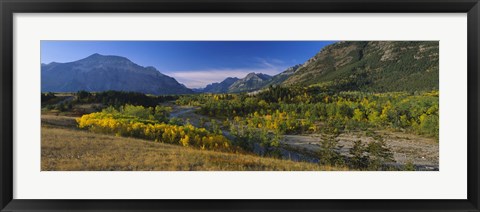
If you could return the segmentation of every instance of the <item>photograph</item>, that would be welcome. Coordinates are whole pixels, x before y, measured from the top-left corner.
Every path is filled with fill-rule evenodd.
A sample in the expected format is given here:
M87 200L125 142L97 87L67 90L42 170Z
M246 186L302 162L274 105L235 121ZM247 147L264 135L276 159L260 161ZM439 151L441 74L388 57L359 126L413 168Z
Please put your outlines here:
M41 171L439 171L439 40L433 40L354 40L119 40L40 40L41 92Z
M0 0L1 25L0 48L1 85L0 132L3 141L0 145L0 211L230 211L234 212L363 211L419 211L480 212L480 144L480 103L479 0L415 0L411 1L325 0L296 1L292 0L230 1L192 0L179 1L163 0L94 0L84 1L48 0L22 1Z

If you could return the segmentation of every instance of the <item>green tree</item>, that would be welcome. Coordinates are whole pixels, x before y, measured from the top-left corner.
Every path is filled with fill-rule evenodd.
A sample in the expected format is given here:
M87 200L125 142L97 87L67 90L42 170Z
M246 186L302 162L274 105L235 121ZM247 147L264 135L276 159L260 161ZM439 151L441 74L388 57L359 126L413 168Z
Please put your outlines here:
M366 152L366 146L360 140L356 140L358 141L355 141L353 147L351 148L349 152L351 156L350 161L350 163L353 168L360 169L365 169L367 168L369 164L369 160L368 156Z
M371 142L367 145L367 151L369 155L369 164L368 166L369 170L378 170L382 168L384 164L390 162L394 162L393 155L393 154L390 150L386 145L385 140L381 138Z
M318 152L319 159L319 163L323 165L333 165L331 166L343 165L344 161L342 157L336 150L338 143L336 139L337 135L327 135L325 138L320 141L320 145L321 145L320 149Z

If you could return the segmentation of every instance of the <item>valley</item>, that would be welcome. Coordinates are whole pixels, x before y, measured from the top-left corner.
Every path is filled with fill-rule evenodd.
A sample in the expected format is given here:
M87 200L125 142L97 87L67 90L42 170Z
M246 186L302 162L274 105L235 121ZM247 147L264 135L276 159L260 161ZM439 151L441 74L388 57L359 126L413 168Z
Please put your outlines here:
M123 103L119 100L123 93L117 93L116 99L121 109L117 112L102 102L96 102L92 96L103 94L71 94L63 93L51 109L44 108L42 118L42 126L57 129L72 129L86 133L113 135L117 137L137 138L164 143L166 132L151 136L144 134L151 129L141 128L156 125L158 119L174 128L185 126L194 134L177 134L179 141L172 140L167 143L180 145L187 149L195 149L214 153L218 151L242 155L246 154L261 158L279 159L296 162L318 164L335 169L360 169L403 170L407 169L418 170L438 170L438 140L434 137L415 133L412 129L378 127L384 124L393 124L395 120L381 120L382 114L387 114L386 107L371 105L372 109L378 107L380 112L377 118L365 114L366 119L355 119L339 124L332 119L328 119L328 104L320 103L303 105L304 109L293 107L294 113L289 113L289 107L296 104L267 104L264 100L250 101L259 97L245 96L234 94L222 95L214 94L177 96L175 100L163 100L154 108L138 106L128 106L131 99L125 98ZM406 102L409 106L415 101L424 105L430 94L426 93L420 102L415 98ZM379 148L380 158L375 158L375 164L370 152L372 148ZM104 114L92 119L85 119L85 124L80 120L87 114ZM206 138L192 141L197 128ZM215 143L211 144L207 142L228 142L227 148L217 148ZM314 111L306 108L313 107L321 108L325 105L324 118L319 110ZM352 161L356 158L365 161L360 165L354 165ZM394 94L403 102L411 97ZM110 129L111 126L120 126L126 123L125 131L117 127ZM131 120L126 122L112 122L121 114L118 120ZM347 115L355 109L347 109L343 115ZM360 154L356 156L354 150L360 148ZM360 101L368 105L364 96ZM154 111L160 111L162 115L158 116ZM134 125L138 122L148 125ZM321 157L328 154L328 160ZM341 116L335 121L344 120ZM237 102L236 98L245 98ZM336 110L330 112L339 115ZM231 115L227 110L234 111ZM78 96L88 96L83 99ZM344 104L359 104L353 102ZM103 102L110 102L103 98ZM335 106L340 103L334 101ZM377 121L381 125L374 125ZM248 112L248 108L254 112ZM185 138L190 141L181 140ZM197 144L192 142L202 142Z
M385 138L386 144L392 151L395 162L389 165L400 167L409 163L414 164L418 170L438 170L439 166L438 156L439 148L438 143L435 139L401 132L396 132L385 130L379 130L372 133L381 135ZM325 136L321 134L309 134L291 135L285 134L280 142L282 158L297 161L318 162L316 154L321 148L321 143ZM354 131L352 132L344 132L338 136L338 146L335 150L344 156L349 157L349 152L353 146L355 141L360 140L366 144L375 140L363 131ZM197 127L201 127L200 120L209 120L209 117L196 113L200 107L182 106L174 107L170 117L186 120L193 125ZM222 134L228 138L232 139L228 129L222 129ZM203 126L207 126L211 123L207 122ZM216 119L217 122L222 122L222 120Z
M134 170L273 171L316 171L320 170L341 171L349 170L364 171L439 171L439 122L438 41L340 41L326 46L305 62L286 68L271 75L258 72L247 72L241 77L230 75L219 81L190 89L176 79L149 66L143 67L124 57L95 54L83 59L71 62L42 64L42 171L73 170ZM200 83L203 76L199 76L189 83ZM276 65L261 60L270 68ZM176 76L190 75L185 71Z
M237 154L205 151L186 148L180 146L151 142L146 140L91 133L75 129L75 125L70 128L58 127L64 123L58 123L54 125L42 125L42 155L41 167L42 171L161 171L194 171L198 170L205 171L299 171L303 170L334 171L348 170L345 168L338 168L309 163L301 163L271 158L263 158L253 155ZM47 123L57 122L64 118L69 121L70 117L56 117L54 122L50 116L42 116L42 122Z

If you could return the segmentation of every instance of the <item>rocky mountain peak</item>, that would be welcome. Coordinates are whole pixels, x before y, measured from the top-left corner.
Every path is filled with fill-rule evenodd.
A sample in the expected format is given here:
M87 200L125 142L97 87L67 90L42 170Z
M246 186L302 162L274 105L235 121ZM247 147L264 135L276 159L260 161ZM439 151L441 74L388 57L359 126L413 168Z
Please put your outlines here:
M159 95L166 94L183 94L192 93L194 92L178 82L173 78L160 73L155 67L144 67L136 64L127 58L119 56L107 55L103 55L96 53L80 60L66 63L53 63L41 66L42 82L42 92L74 92L82 90L94 92L110 90L125 91L133 91L142 93Z

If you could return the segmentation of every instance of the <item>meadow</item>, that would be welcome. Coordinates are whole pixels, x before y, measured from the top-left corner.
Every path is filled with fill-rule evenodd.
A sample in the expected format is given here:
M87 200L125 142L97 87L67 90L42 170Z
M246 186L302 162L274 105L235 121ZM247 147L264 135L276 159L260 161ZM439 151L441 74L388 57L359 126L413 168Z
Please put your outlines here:
M74 117L49 115L42 115L42 132L41 167L42 171L193 171L197 170L206 171L290 171L313 170L348 170L348 168L326 166L310 163L260 157L254 154L238 154L226 152L208 151L157 142L152 142L148 140L95 133L77 129Z
M300 87L272 87L256 93L171 95L157 96L131 92L112 91L93 93L82 91L75 93L42 93L42 170L301 170L305 171L322 170L438 170L438 91L422 92L386 92L382 93L356 92L330 92L320 86Z

